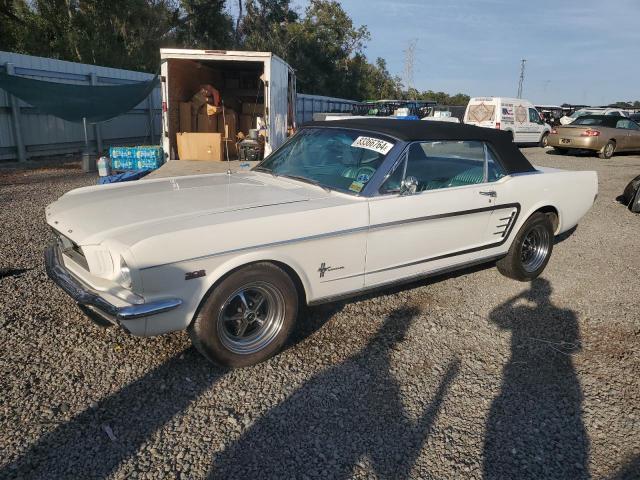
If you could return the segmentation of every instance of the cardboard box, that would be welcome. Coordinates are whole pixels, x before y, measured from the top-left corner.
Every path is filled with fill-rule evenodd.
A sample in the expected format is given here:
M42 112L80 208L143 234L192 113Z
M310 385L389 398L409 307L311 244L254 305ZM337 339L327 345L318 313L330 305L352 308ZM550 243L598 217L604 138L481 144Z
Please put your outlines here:
M178 153L180 160L222 161L223 155L222 134L218 133L196 133L182 132L176 134Z
M200 113L197 117L197 132L206 133L218 133L218 120L216 115L211 116L204 113Z
M262 116L264 113L264 103L252 103L246 102L242 104L242 114L257 116L256 115Z
M248 136L249 130L255 128L255 117L245 114L239 115L238 126L238 130L242 132L246 136Z
M180 102L179 107L179 120L180 124L179 126L179 130L185 132L191 132L195 130L195 123L194 116L192 113L192 106L191 102Z

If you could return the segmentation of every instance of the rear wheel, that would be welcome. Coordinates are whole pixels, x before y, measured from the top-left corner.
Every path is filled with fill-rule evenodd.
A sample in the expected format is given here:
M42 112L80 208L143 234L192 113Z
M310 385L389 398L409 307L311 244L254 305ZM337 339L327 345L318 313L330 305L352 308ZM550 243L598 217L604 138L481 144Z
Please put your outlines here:
M607 142L607 143L602 149L599 153L598 156L602 159L609 159L612 157L615 152L616 145L615 141L611 140Z
M552 253L554 233L552 223L549 217L541 212L537 212L526 221L517 234L506 256L497 262L498 270L507 277L520 281L529 281L538 277L546 266Z
M280 350L287 338L296 320L298 307L298 297L296 287L288 274L275 265L268 263L257 263L237 270L224 279L220 284L214 287L188 330L193 344L208 360L220 365L230 367L242 367L259 363L271 357Z

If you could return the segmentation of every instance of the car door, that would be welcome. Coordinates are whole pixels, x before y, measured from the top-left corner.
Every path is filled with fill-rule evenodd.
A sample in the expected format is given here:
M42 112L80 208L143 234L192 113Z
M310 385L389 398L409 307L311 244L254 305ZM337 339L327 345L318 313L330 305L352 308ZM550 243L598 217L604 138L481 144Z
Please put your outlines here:
M527 143L531 140L529 140L528 122L529 124L528 112L526 106L521 105L516 105L514 110L515 114L514 131L514 143Z
M532 143L536 143L540 141L544 128L544 124L540 117L539 112L534 108L529 107L528 110L529 117L528 130L528 142Z
M621 119L616 122L616 131L617 149L618 151L627 150L634 150L640 148L640 127L634 122L628 119Z
M488 160L491 155L490 147L479 141L447 141L443 142L416 142L410 145L405 155L381 188L379 196L372 197L369 202L370 227L367 239L367 250L365 274L365 286L373 286L441 270L456 264L471 262L488 255L483 251L501 241L515 216L516 208L512 206L497 207L495 200L497 194L495 182L504 175L499 165ZM412 178L417 182L417 191L411 195L401 191L402 182L409 183Z
M628 144L628 150L633 150L635 151L640 150L640 125L632 120L628 120L629 131Z

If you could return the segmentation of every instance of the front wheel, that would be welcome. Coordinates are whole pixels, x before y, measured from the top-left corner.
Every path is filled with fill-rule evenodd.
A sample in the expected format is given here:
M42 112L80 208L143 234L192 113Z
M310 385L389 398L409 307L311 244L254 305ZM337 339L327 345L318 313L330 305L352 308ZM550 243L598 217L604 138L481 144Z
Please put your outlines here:
M188 330L193 344L207 359L217 364L228 367L242 367L257 364L276 354L283 346L296 320L298 308L298 297L295 285L287 273L272 263L257 263L236 270L213 288Z
M552 222L547 215L541 212L536 212L526 221L517 234L506 256L497 262L497 268L504 276L520 281L529 281L538 277L546 267L552 253L554 234Z

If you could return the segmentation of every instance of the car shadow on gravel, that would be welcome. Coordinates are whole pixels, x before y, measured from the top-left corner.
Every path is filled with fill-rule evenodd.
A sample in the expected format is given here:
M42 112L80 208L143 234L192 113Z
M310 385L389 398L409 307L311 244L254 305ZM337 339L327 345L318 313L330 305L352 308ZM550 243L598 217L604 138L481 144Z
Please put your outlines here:
M521 479L559 478L576 480L589 478L588 456L589 442L582 418L582 392L572 360L572 355L581 349L579 328L576 314L572 310L557 308L550 299L552 291L551 285L546 279L536 279L525 292L512 298L492 311L489 319L503 329L511 330L511 358L504 368L500 394L494 399L488 415L484 448L484 479L516 478Z
M640 476L640 454L629 459L627 463L611 477L610 476L611 480L637 480Z
M434 390L424 398L422 411L409 413L405 410L400 385L392 373L392 351L401 350L400 344L419 311L415 308L401 308L390 313L376 334L363 349L342 363L320 373L308 381L287 399L262 416L238 439L214 457L209 478L300 478L304 476L326 478L349 478L366 464L380 478L408 479L412 468L431 431L448 391L458 372L460 360L454 359L449 362L442 377L434 381Z
M565 232L555 236L554 241L554 245L561 243L566 240L574 234L577 230L577 225L566 231Z
M212 368L194 349L190 348L171 358L149 373L46 433L32 445L15 461L0 468L0 479L105 478L116 470L120 464L136 454L141 447L159 429L177 415L185 411L191 403L220 379L226 372L221 368Z
M322 328L327 322L341 311L348 304L396 294L400 292L422 287L454 278L475 273L495 267L495 260L449 272L443 273L404 283L381 287L343 300L311 306L305 306L301 312L298 322L284 348L290 348L300 343Z

